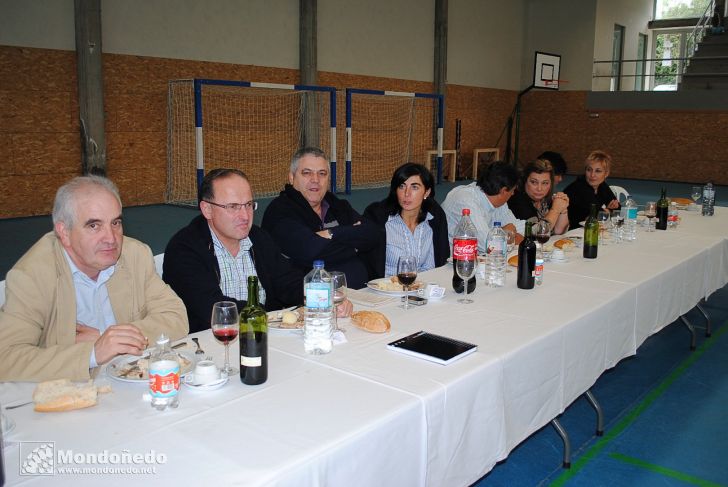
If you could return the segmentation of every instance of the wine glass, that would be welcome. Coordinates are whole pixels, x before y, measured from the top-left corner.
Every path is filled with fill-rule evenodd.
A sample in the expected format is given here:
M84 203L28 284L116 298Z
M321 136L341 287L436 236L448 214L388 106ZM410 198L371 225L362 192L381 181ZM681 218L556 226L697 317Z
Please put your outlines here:
M515 247L516 236L516 232L510 228L506 228L508 229L504 229L506 233L507 253L509 255L514 251ZM509 273L514 272L510 268L510 266L507 266L506 272Z
M540 219L537 223L533 225L532 230L534 237L541 246L546 243L547 243L550 238L551 234L551 226L549 222L544 219Z
M334 318L335 330L346 332L343 328L338 325L337 306L346 299L346 294L347 282L345 273L341 271L331 271L330 273L333 292L334 310Z
M695 205L697 202L701 197L702 195L702 187L700 186L692 186L691 198L693 199Z
M603 245L607 245L608 241L608 236L610 232L611 226L611 212L605 209L598 212L597 219L599 223L600 229L600 241Z
M237 338L239 333L239 316L236 303L231 301L222 301L214 303L212 311L211 324L213 335L216 340L224 344L225 348L225 363L222 371L228 374L228 376L238 373L238 369L230 366L229 359L229 344Z
M615 211L612 217L612 225L614 229L615 235L614 237L615 243L621 243L624 235L623 232L624 216L621 211Z
M469 304L474 301L468 297L468 288L469 290L468 281L474 275L476 268L477 258L473 258L472 260L467 260L459 259L455 261L455 270L457 274L464 281L464 297L459 299L458 302L465 304Z
M403 309L408 310L409 308L409 300L408 298L410 286L415 282L417 275L417 260L415 256L409 255L405 255L400 257L399 257L397 265L397 276L399 283L403 286L405 294L405 299Z
M645 209L644 211L645 215L648 219L648 227L647 232L651 232L655 231L655 226L653 223L653 219L656 215L656 202L650 201L645 204Z

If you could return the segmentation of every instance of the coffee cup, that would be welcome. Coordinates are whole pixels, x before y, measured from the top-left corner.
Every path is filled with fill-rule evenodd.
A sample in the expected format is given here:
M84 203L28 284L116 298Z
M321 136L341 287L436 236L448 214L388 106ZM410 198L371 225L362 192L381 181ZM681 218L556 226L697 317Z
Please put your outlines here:
M565 259L565 254L563 250L561 249L555 248L552 252L551 256L551 260L560 261Z
M202 360L197 363L194 369L194 383L198 385L207 385L220 379L220 369L215 364L215 363L209 360Z

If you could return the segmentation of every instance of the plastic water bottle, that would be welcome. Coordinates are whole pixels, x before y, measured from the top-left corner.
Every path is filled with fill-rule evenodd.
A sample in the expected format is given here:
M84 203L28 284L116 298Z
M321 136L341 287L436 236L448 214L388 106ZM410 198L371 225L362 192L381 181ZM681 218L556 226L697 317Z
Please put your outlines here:
M672 229L672 230L676 229L679 221L679 213L678 208L676 202L671 202L668 211L667 221L667 225L668 229Z
M626 241L635 241L637 238L637 206L634 200L630 197L628 197L622 209L624 220L623 227L624 225L623 239Z
M542 248L542 245L538 245L537 248L535 266L534 272L535 284L537 287L543 283L544 259Z
M170 343L170 339L163 332L156 341L156 348L149 360L149 385L152 407L161 411L168 407L175 408L179 405L180 373L180 366L177 355L171 350Z
M709 182L704 186L703 191L702 214L704 216L714 216L714 211L715 191L711 182Z
M325 354L331 352L333 345L332 337L333 331L333 292L331 278L324 268L324 261L316 259L313 263L313 268L304 278L304 297L305 301L304 320L304 350L310 354Z
M486 247L486 280L485 282L488 287L501 287L505 286L507 258L507 237L506 233L501 227L501 222L493 222L493 225L487 236Z

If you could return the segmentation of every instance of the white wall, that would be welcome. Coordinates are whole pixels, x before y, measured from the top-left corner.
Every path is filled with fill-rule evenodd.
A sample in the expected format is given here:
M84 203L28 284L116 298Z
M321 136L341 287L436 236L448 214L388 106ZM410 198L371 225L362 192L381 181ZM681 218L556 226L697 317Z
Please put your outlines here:
M614 24L625 26L623 59L637 59L637 53L638 33L648 34L648 44L647 57L651 57L651 38L647 27L653 12L653 0L597 0L596 17L596 23L594 31L594 60L611 60L612 56ZM595 91L609 91L610 78L595 78L592 86ZM623 77L621 81L621 91L632 91L634 87L634 77ZM611 64L605 63L595 65L595 73L602 75L611 75ZM623 75L635 74L635 63L624 63L622 69Z
M594 51L594 31L597 0L527 0L525 22L528 27L524 44L522 71L522 87L527 87L532 83L533 77L535 50L561 56L561 60L559 78L570 82L560 86L560 90L590 90L592 81L591 77Z
M0 0L0 45L67 50L75 50L74 9L74 0Z
M525 0L450 0L449 4L448 41L448 59L447 82L452 84L503 89L518 90L520 86L523 44L525 27L523 21Z
M104 52L181 59L200 60L298 69L298 41L299 23L298 0L213 0L209 1L189 0L102 0L102 27Z
M324 71L397 78L432 82L433 78L434 36L434 0L318 0L318 69Z

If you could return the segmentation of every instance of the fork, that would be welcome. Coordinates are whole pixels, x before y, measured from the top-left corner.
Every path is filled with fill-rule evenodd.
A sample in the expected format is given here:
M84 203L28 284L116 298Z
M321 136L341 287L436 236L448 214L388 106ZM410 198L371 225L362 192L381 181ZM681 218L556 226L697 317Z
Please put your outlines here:
M199 343L199 339L196 337L191 338L191 340L196 344L197 348L197 349L195 352L195 354L201 355L205 353L204 352Z
M5 407L2 409L9 410L15 409L33 403L33 401L30 401Z

